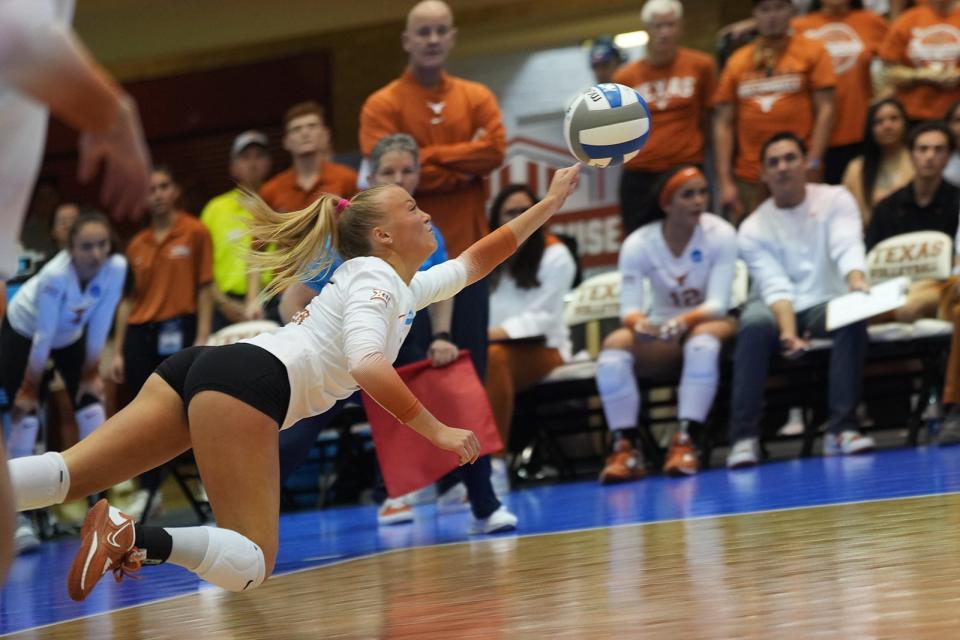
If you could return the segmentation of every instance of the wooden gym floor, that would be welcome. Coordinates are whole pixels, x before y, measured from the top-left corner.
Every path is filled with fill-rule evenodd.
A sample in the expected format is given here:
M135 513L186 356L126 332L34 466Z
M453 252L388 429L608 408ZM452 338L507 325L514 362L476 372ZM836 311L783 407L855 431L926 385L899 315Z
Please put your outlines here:
M712 470L688 479L651 478L631 485L601 487L589 481L512 492L508 502L522 520L518 534L468 539L463 533L468 515L437 515L433 506L416 507L416 523L377 530L373 508L358 507L284 516L281 531L282 552L277 575L253 593L231 594L205 587L179 567L145 567L142 580L116 585L107 577L85 604L70 603L62 583L76 540L48 543L39 553L19 558L0 602L0 628L15 638L699 638L951 638L960 628L960 447L889 450L849 460L816 458L770 463L750 471Z

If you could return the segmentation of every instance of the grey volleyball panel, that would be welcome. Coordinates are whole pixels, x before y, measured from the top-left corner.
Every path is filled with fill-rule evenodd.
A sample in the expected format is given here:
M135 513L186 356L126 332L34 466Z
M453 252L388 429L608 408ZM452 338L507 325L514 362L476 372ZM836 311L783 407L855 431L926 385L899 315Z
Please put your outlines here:
M581 162L588 163L590 159L586 154L582 146L579 141L579 129L575 129L575 123L579 122L581 112L588 112L589 110L584 100L584 95L580 94L569 106L566 112L564 122L563 131L566 143L573 156Z

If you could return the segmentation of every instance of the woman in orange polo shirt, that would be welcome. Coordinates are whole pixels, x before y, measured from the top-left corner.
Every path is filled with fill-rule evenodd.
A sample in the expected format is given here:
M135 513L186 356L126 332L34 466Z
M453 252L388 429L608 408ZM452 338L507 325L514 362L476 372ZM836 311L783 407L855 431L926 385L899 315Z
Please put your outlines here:
M130 269L127 294L117 311L115 338L116 349L111 372L115 383L125 382L133 395L138 393L149 376L165 358L186 347L205 344L210 334L213 308L212 284L212 243L208 232L199 219L175 207L181 191L168 167L155 167L151 173L147 205L150 221L149 226L135 235L128 245L126 254Z

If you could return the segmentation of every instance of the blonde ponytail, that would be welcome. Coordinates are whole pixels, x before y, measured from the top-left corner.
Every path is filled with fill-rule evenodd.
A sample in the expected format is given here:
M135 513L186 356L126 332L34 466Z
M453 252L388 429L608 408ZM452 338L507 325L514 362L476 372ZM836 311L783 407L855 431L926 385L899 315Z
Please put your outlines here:
M281 213L273 210L255 193L241 188L243 206L250 212L251 218L248 223L253 244L250 254L251 269L261 272L271 272L274 279L259 293L258 300L261 304L297 281L307 280L330 268L335 258L334 249L338 246L337 213L336 208L339 198L325 193L310 206L298 211Z

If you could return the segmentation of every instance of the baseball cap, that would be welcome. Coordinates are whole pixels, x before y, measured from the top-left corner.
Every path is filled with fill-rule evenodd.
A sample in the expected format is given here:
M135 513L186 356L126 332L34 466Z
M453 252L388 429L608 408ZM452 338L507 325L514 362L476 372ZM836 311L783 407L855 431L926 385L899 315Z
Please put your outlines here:
M238 135L234 140L231 149L231 158L234 158L249 146L255 144L266 148L268 144L268 139L266 135L259 131L253 130L248 130Z
M610 38L606 37L601 37L594 40L590 50L590 61L591 65L599 64L612 59L623 62L623 54Z

